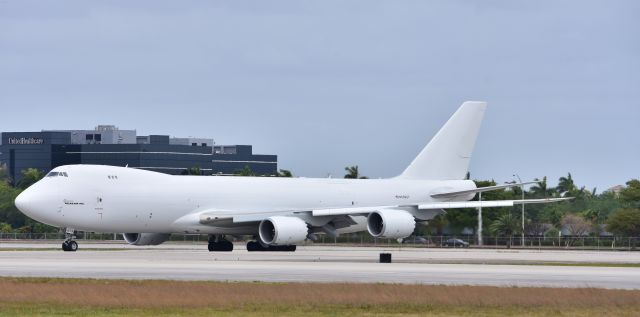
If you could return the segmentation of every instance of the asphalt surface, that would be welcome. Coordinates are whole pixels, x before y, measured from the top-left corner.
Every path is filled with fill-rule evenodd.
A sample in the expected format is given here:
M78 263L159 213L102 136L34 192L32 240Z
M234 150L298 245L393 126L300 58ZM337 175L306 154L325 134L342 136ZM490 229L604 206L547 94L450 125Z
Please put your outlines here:
M247 252L242 245L237 245L234 252L209 253L204 244L168 244L156 247L137 248L118 244L88 244L80 242L80 250L74 253L57 250L57 244L24 243L0 243L0 276L129 279L213 280L224 281L306 282L335 282L514 286L561 287L588 287L622 289L640 289L640 267L549 266L549 262L574 263L640 263L640 252L503 250L399 248L371 248L320 246L301 247L295 252ZM392 252L394 264L377 263L380 252Z

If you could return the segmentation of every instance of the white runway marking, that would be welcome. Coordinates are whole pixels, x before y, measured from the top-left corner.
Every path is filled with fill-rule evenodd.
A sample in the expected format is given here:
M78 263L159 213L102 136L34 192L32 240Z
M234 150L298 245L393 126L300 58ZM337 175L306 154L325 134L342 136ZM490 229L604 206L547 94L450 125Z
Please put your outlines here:
M188 246L172 245L151 248L96 251L82 249L75 253L55 250L47 251L0 251L0 276L13 276L81 278L144 279L248 281L387 283L467 285L615 288L626 289L640 289L640 267L588 267L566 266L478 264L515 261L524 263L554 261L640 263L640 252L546 251L520 251L372 248L331 247L325 246L301 247L296 253L280 253L248 252L238 245L236 251L229 253L209 253L202 244ZM378 253L388 251L393 254L394 264L377 263ZM120 245L107 244L103 245L81 244L81 248L114 248ZM468 261L479 262L475 264L437 264L443 261L452 261L458 263ZM10 248L13 244L2 243L0 248Z

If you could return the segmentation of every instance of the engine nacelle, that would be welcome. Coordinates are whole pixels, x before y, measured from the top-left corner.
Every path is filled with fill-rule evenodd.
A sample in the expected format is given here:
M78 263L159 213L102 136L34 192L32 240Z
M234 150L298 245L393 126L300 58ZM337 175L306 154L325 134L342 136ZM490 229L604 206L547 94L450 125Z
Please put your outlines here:
M161 244L166 241L170 238L170 234L154 233L123 233L123 236L126 242L132 245L142 246L143 245L157 245Z
M370 213L367 219L367 228L369 233L374 237L387 238L393 238L397 239L401 238L405 238L411 235L415 229L416 222L412 214L402 210L381 209L381 210Z
M309 229L306 222L296 217L280 216L273 216L262 221L259 226L259 236L262 243L266 245L290 245L302 242L306 239L309 232Z

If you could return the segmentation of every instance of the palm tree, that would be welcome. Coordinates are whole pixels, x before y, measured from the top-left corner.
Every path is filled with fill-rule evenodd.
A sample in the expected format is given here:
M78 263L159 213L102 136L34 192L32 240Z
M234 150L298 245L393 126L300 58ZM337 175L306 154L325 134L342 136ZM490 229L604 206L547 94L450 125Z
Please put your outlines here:
M277 176L280 177L293 177L292 172L290 170L280 169Z
M520 231L520 221L518 217L514 217L512 213L508 212L497 218L491 225L489 229L497 236L507 236L510 238L507 242L507 248L510 248L512 243L512 236Z
M356 166L351 166L345 167L345 171L348 173L344 176L344 178L349 179L365 179L369 178L365 176L360 176L359 171L358 165L354 165Z
M348 173L344 176L344 178L349 179L357 179L359 176L359 170L357 165L355 166L351 166L345 167L345 171Z
M239 176L256 176L256 175L247 164L246 164L244 168L240 170L236 170L234 173L234 175Z
M575 191L577 189L576 187L573 179L571 173L568 173L567 177L560 177L558 185L556 189L557 192L561 194L563 193Z
M538 182L537 183L536 185L532 185L530 188L530 192L532 193L534 197L546 197L550 194L551 194L552 189L548 188L547 182L547 178L545 175L541 181L538 179L533 179Z

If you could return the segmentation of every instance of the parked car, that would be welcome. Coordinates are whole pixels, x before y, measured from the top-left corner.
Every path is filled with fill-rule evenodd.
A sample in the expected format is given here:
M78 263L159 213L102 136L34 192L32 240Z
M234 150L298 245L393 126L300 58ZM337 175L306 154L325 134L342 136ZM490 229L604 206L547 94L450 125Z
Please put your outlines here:
M443 242L442 246L445 247L460 247L465 248L469 247L469 243L460 239L452 238Z
M431 244L431 242L429 239L422 237L416 236L412 236L404 239L403 238L403 243L406 244L422 244L424 245Z

